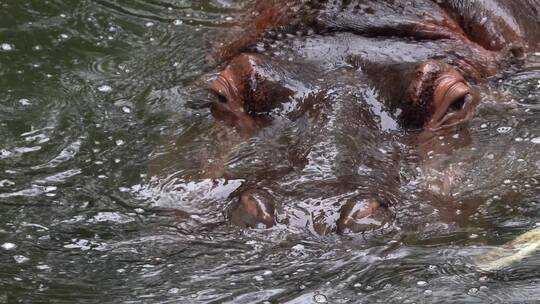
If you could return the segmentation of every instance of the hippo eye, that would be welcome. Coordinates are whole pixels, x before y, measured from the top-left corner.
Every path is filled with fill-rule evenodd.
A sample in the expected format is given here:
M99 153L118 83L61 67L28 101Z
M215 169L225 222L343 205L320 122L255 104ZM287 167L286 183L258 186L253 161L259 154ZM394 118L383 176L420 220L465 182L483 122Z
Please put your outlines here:
M449 112L453 112L461 110L463 107L464 106L466 97L465 96L461 98L460 98L451 104L449 108Z
M216 93L216 97L217 97L219 102L221 103L225 103L227 102L227 98L223 95L222 94Z

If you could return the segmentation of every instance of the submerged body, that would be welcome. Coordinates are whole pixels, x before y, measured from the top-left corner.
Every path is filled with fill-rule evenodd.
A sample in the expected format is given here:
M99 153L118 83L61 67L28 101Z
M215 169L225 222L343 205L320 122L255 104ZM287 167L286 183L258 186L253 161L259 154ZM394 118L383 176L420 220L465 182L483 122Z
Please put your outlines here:
M397 208L400 197L400 175L398 171L401 153L394 140L395 136L408 136L398 131L405 129L421 134L416 139L419 150L427 155L447 143L438 140L442 134L457 132L471 119L480 98L478 84L497 73L519 63L525 51L538 46L539 37L528 33L537 33L540 3L526 0L526 5L533 8L525 12L518 4L500 1L449 1L442 4L425 0L407 1L257 1L252 16L216 51L215 58L227 65L211 86L221 100L212 108L215 116L238 129L245 138L250 138L264 126L285 134L281 140L290 140L286 132L296 132L304 151L287 151L287 168L272 176L248 176L240 198L230 209L230 219L237 225L251 227L260 225L271 226L278 222L288 225L307 226L318 233L360 231L368 227L380 227L388 218L381 209ZM308 193L311 187L327 189L329 199L323 201L295 200L292 189L301 189ZM287 179L299 171L312 177L299 184L287 185ZM324 176L334 176L334 182L317 183ZM268 193L260 198L251 197L252 191ZM381 163L395 165L381 171Z

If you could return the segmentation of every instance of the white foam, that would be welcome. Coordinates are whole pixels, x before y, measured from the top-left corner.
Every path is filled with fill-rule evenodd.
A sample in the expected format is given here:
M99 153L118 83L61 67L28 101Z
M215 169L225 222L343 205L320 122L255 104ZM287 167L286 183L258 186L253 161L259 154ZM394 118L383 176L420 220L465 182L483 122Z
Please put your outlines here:
M5 250L12 250L16 248L17 246L16 244L7 242L3 244L2 244L1 248L3 248Z
M109 86L107 85L103 85L99 87L98 86L98 91L102 92L103 93L111 92L112 90L113 89Z
M3 43L1 44L0 45L0 49L4 51L12 51L14 49L13 45L12 45L8 43Z

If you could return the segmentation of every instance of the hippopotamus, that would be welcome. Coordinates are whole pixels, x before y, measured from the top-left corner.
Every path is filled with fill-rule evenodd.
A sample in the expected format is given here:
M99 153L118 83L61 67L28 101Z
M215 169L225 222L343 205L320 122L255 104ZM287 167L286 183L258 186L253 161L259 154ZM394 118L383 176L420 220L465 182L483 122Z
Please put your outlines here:
M486 79L519 67L526 53L540 46L540 0L508 1L504 0L261 0L252 3L245 18L216 47L212 57L221 70L210 85L218 100L212 105L212 112L217 119L235 128L246 139L256 136L259 131L268 128L300 134L296 147L305 147L299 151L289 151L287 158L290 169L280 173L281 185L290 185L289 189L276 190L262 173L235 194L237 199L228 209L228 218L233 224L245 227L273 226L277 222L301 226L306 224L288 205L295 201L292 189L308 194L313 189L325 189L332 198L325 206L313 201L302 201L302 208L310 210L312 217L309 221L316 233L359 231L382 224L399 201L400 174L398 167L400 152L392 138L398 135L388 131L397 130L403 134L413 134L420 151L432 150L432 141L444 133L461 132L474 115ZM303 183L288 183L289 175L300 171L311 178ZM381 163L393 165L381 170ZM323 178L329 171L332 178Z

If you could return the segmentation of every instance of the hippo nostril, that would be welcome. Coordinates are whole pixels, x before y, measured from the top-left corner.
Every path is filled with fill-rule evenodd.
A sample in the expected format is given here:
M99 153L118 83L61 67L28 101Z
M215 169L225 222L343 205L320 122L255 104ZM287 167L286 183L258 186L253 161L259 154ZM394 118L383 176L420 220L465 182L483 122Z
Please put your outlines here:
M230 222L238 226L256 228L262 225L268 228L274 225L275 204L269 195L259 190L248 190L242 193L238 201L230 207L229 214Z

